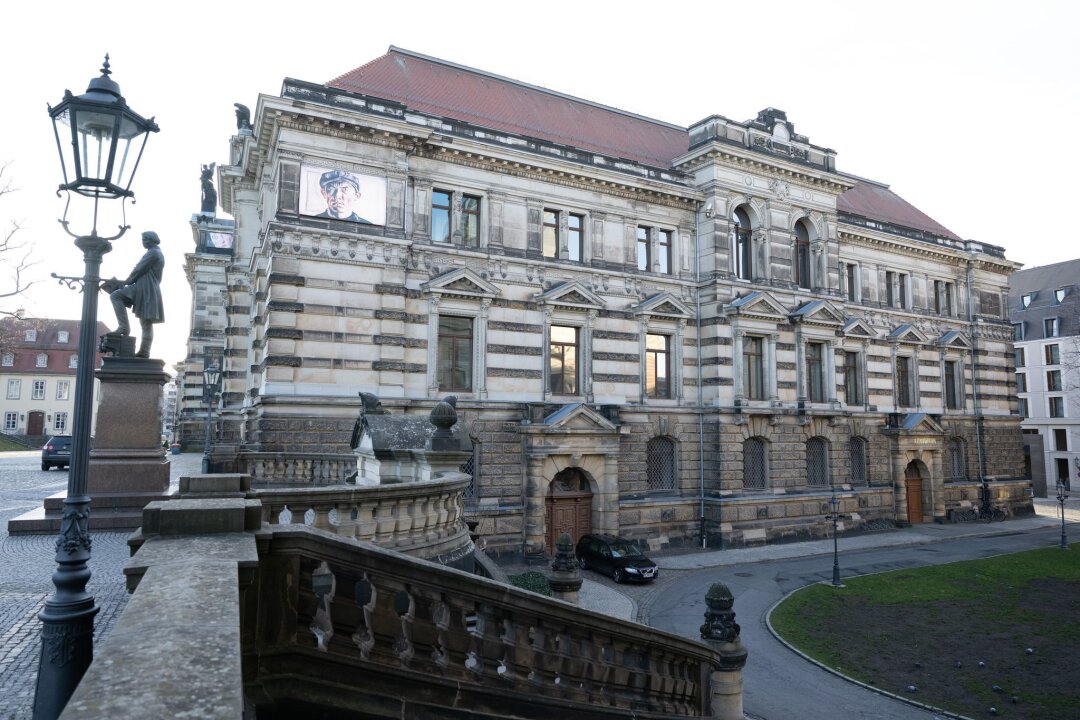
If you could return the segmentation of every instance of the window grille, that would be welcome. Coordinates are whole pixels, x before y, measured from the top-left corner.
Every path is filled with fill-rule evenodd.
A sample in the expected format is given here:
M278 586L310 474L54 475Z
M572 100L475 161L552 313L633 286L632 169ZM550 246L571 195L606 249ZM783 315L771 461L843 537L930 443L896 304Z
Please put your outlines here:
M850 480L852 485L869 485L869 479L867 457L867 447L866 440L861 437L852 437L849 442L850 462L851 467Z
M466 503L475 503L477 496L477 478L479 474L480 460L480 443L472 439L472 455L459 467L459 471L471 476L470 482L463 492L462 497Z
M745 489L765 489L767 485L767 447L765 441L760 438L750 438L743 442L743 483Z
M949 480L963 480L967 479L966 456L964 442L958 438L954 438L949 441L947 450L948 454Z
M829 486L828 443L822 438L812 438L806 442L806 456L807 478L808 485L815 486Z
M649 491L670 490L675 490L675 442L669 438L663 437L655 437L647 443L647 486Z

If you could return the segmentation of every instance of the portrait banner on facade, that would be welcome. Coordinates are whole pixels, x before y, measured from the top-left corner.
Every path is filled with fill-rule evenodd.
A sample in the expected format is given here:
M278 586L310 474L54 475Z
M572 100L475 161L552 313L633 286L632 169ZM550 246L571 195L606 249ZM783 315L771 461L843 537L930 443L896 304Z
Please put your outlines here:
M208 232L206 236L206 247L209 248L223 250L232 250L234 243L234 236L232 233L212 232Z
M386 225L386 178L361 174L346 169L305 164L301 166L299 213L304 216L327 218L363 224Z

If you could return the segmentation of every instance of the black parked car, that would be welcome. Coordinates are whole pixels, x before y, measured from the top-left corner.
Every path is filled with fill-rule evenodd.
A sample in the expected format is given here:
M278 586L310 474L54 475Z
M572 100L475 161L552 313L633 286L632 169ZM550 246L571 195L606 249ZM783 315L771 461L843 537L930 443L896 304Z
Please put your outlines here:
M63 435L51 437L42 448L41 469L47 471L50 467L65 468L70 465L72 436Z
M632 542L618 536L587 534L582 537L577 544L576 555L580 567L584 569L592 569L611 576L618 584L627 581L649 581L658 576L658 565L644 555Z

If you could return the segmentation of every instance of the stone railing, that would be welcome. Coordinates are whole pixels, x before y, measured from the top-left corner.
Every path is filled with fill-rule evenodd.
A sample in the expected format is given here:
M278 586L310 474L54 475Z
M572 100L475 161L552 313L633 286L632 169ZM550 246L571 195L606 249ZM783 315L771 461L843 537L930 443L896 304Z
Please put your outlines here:
M714 717L710 681L723 659L712 647L495 582L310 528L292 525L272 527L261 557L257 591L260 612L246 614L243 634L254 646L244 646L254 672L245 676L246 697L260 711L285 714L316 704L334 713L370 717L446 717L467 711L470 717L559 717L566 720L620 718Z
M263 522L270 526L291 525L306 525L344 537L366 541L421 557L457 566L470 553L472 546L464 520L462 495L469 485L469 476L459 473L448 473L438 481L369 486L344 485L324 488L293 488L255 487L248 494L261 501Z
M250 475L254 486L274 486L278 485L299 486L312 486L344 484L349 476L355 474L357 467L356 455L350 454L286 453L260 452L242 452L237 455L231 471Z

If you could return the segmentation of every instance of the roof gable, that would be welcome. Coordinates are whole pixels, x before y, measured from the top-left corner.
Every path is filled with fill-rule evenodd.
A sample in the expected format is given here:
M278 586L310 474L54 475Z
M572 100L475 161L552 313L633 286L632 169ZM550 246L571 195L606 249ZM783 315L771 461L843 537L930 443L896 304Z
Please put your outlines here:
M586 310L593 309L599 310L605 307L604 301L579 281L568 281L555 286L536 296L536 301L542 305L554 305L569 308Z
M459 268L442 274L421 285L421 292L469 298L492 298L500 294L498 287L482 278L474 271L468 268Z
M873 338L878 335L873 328L864 320L860 318L849 318L845 323L841 331L845 336L854 337Z
M954 330L944 333L937 341L938 346L964 349L971 349L972 345L965 335L959 331Z

